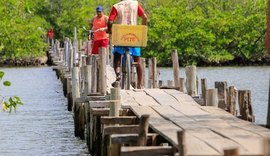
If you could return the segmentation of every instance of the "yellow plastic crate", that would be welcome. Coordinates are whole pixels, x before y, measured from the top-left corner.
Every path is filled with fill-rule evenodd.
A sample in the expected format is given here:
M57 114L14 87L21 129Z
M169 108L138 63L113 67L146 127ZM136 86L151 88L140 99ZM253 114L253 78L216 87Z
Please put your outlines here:
M113 24L112 29L112 44L118 46L122 46L141 47L146 47L147 45L147 30L148 30L147 26L143 25L127 25Z

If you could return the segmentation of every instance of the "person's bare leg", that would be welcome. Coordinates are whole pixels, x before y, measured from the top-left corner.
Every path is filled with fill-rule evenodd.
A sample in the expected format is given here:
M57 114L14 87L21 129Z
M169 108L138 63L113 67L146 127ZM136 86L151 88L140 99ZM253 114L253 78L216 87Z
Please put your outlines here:
M136 56L132 57L134 58L134 62L137 62L137 68L136 66L137 74L137 87L138 89L142 89L143 88L142 83L142 67L140 61L140 57Z
M121 58L121 54L115 53L114 56L113 62L113 66L116 76L116 81L120 81L120 77L121 79L120 75L121 69L120 68Z

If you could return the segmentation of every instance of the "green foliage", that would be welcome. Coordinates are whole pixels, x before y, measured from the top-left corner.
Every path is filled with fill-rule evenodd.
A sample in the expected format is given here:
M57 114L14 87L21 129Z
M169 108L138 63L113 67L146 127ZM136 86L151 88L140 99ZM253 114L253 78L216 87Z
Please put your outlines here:
M172 49L177 49L181 65L212 63L220 63L240 58L245 61L253 61L261 59L265 54L264 42L266 27L266 0L162 0L139 0L149 18L148 46L143 49L143 56L148 57L157 56L160 65L168 65L171 63L170 58L170 53ZM112 5L120 0L98 0L94 1L84 0L30 0L10 0L8 1L0 1L0 14L1 18L0 27L0 54L1 58L24 58L41 56L45 55L44 49L47 45L43 42L46 36L46 32L50 27L54 27L56 38L61 40L65 37L73 38L73 33L74 27L77 27L79 39L86 39L86 32L83 27L89 28L89 22L96 13L95 8L99 5L103 6L105 14L108 15L111 9Z
M17 106L19 105L23 105L23 103L19 97L17 96L9 97L5 97L0 94L1 99L2 109L4 111L8 110L11 113L13 109L16 113ZM7 87L11 86L11 82L7 81L4 81L2 84ZM2 71L0 71L0 81L1 83L3 76L4 78L4 72Z
M45 49L47 45L44 42L44 34L45 26L47 25L46 21L35 14L34 10L33 8L31 12L31 7L33 7L34 1L29 2L26 0L19 0L21 1L13 0L7 1L0 1L0 14L1 18L0 27L1 32L0 33L0 43L1 47L0 50L0 54L1 58L13 59L28 58L43 56L45 56Z
M266 9L266 0L260 0L255 1L251 0L247 0L243 1L239 0L228 0L224 1L210 0L199 0L177 1L171 0L170 2L162 3L158 0L149 2L148 8L149 18L149 24L148 45L145 51L144 56L149 57L156 56L162 65L168 65L170 58L170 53L172 49L177 49L179 55L180 61L183 65L203 63L219 63L229 61L238 58L248 61L252 61L263 57L265 52L264 45L264 39L266 27L266 17L265 13Z

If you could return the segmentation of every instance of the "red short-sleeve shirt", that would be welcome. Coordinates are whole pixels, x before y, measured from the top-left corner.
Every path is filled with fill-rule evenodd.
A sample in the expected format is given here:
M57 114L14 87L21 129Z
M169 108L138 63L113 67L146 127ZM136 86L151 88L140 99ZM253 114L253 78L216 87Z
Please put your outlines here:
M116 8L114 7L113 6L109 16L109 21L114 21L118 13L117 12ZM138 16L140 16L140 17L144 15L144 12L143 8L139 5L138 6Z

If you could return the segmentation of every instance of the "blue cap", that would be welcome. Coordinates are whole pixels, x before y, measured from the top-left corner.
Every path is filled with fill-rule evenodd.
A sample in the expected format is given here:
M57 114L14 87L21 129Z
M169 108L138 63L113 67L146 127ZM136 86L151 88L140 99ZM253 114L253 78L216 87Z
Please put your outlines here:
M103 7L102 6L98 6L96 9L96 11L98 11L102 12L103 11Z

